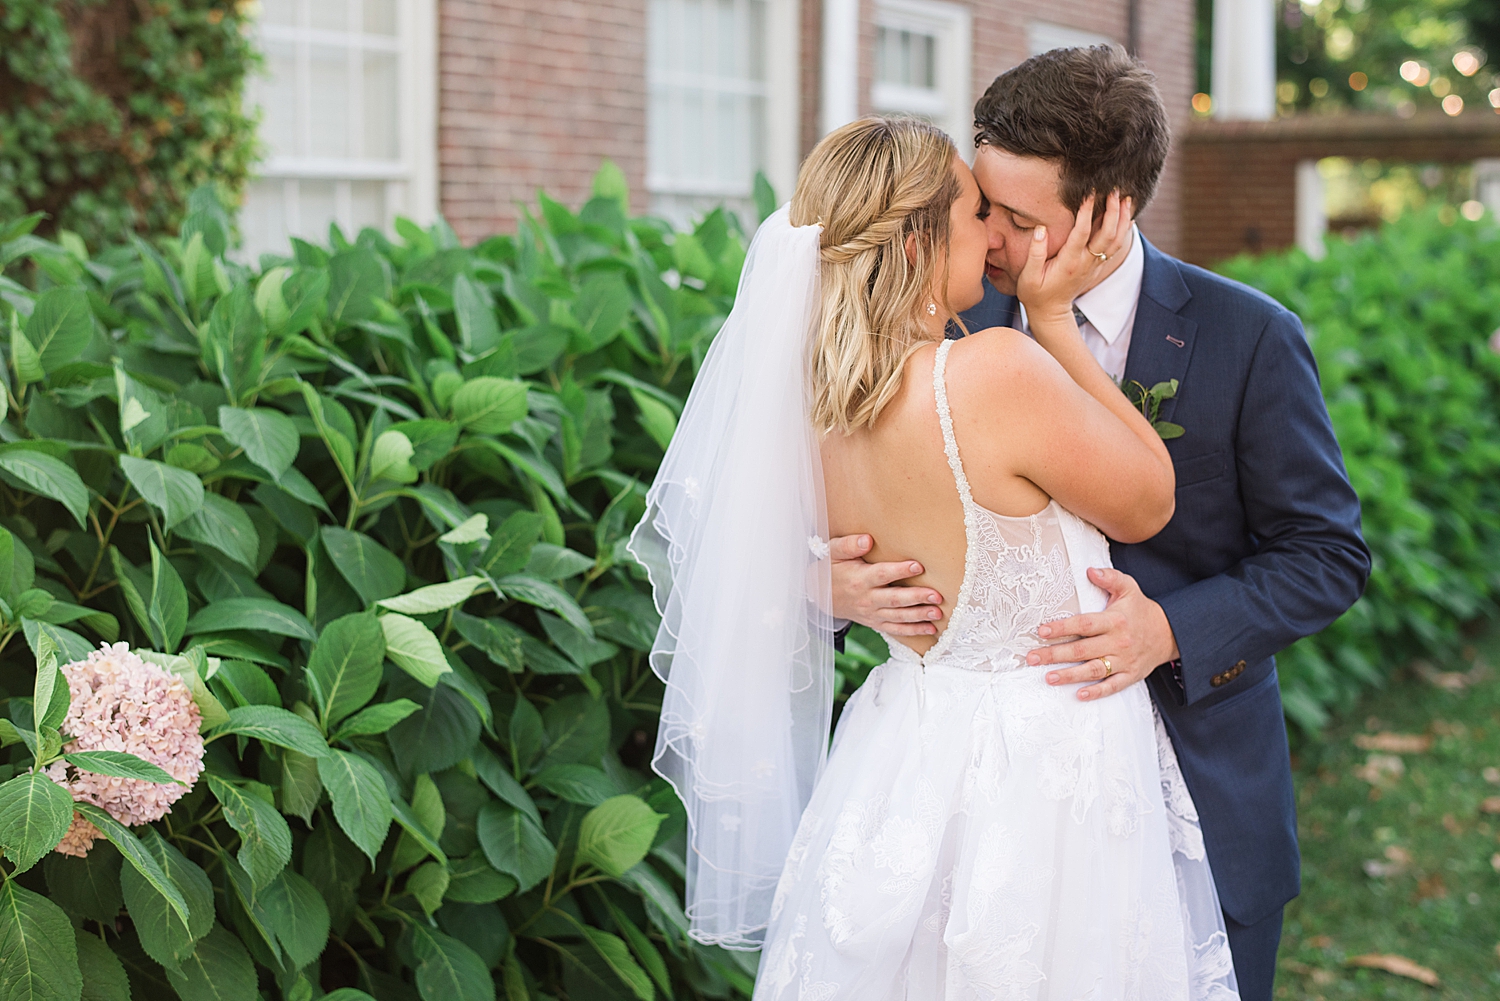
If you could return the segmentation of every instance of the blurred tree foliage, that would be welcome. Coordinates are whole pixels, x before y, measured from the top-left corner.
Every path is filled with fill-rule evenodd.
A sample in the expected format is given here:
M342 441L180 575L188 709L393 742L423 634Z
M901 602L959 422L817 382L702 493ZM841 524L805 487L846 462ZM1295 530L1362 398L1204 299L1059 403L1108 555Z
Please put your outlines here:
M1409 114L1421 109L1436 109L1450 93L1460 96L1469 112L1491 113L1487 92L1500 85L1495 72L1500 62L1500 10L1493 0L1322 0L1313 3L1283 0L1278 5L1278 104L1285 110L1355 108ZM1409 60L1419 63L1423 71L1412 80L1402 78L1401 65Z
M94 247L117 240L122 230L161 235L177 232L194 188L211 179L233 197L244 183L255 151L255 122L242 111L242 82L257 58L245 31L248 8L227 0L67 0L5 0L0 5L0 219L40 210L48 214L41 231L73 230Z

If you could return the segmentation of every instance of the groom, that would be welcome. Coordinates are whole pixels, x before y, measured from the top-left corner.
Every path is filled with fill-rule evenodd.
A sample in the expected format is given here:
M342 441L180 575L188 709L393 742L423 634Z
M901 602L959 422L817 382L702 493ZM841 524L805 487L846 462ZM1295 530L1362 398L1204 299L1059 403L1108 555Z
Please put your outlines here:
M1370 566L1359 510L1321 394L1315 364L1297 317L1257 291L1169 257L1134 233L1130 249L1075 304L1085 342L1108 374L1147 386L1178 379L1177 397L1164 401L1159 417L1186 429L1167 445L1176 470L1176 515L1157 537L1136 545L1111 544L1115 570L1089 570L1091 580L1110 594L1107 610L1042 627L1042 637L1080 637L1030 654L1032 665L1080 664L1046 671L1048 684L1094 682L1079 693L1098 700L1144 679L1172 740L1200 817L1243 1001L1270 1001L1284 905L1300 891L1293 784L1274 653L1323 628L1360 597ZM1045 225L1052 255L1062 247L1083 198L1117 189L1142 209L1153 194L1170 142L1167 116L1151 72L1118 48L1099 46L1045 52L998 77L976 106L976 179L990 202L987 299L963 316L969 330L1026 325L1014 293L1033 229ZM932 633L941 597L931 589L891 586L913 574L911 562L867 564L868 535L833 540L835 615L898 634Z

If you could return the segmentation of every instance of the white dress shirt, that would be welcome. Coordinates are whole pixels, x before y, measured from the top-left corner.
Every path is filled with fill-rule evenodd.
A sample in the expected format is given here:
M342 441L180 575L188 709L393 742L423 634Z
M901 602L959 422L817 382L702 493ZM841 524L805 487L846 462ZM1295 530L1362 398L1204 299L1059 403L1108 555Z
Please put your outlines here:
M1138 229L1133 226L1131 247L1121 265L1100 283L1077 298L1073 304L1088 320L1080 326L1085 345L1104 371L1118 382L1123 379L1142 284L1144 267L1144 250ZM1021 312L1024 332L1030 333L1023 306Z

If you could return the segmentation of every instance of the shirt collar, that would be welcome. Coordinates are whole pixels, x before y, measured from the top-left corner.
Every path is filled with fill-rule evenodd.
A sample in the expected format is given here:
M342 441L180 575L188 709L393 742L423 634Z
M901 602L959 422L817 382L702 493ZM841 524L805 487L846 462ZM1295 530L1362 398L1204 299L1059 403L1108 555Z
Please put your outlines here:
M1126 326L1136 309L1142 286L1144 270L1144 255L1143 242L1137 227L1132 225L1132 245L1126 258L1118 268L1101 282L1077 298L1074 303L1085 315L1094 328L1108 344L1114 344L1125 331Z

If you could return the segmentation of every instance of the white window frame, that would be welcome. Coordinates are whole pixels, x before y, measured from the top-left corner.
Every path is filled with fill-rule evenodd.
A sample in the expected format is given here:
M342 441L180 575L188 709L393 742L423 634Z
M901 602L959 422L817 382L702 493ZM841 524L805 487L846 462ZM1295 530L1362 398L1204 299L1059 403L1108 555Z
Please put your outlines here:
M765 27L764 52L766 81L741 87L736 91L765 97L764 161L761 166L781 202L790 198L800 161L800 0L765 0ZM662 172L649 162L655 145L649 132L652 127L648 111L647 164L646 186L657 206L675 203L679 208L686 203L706 207L716 199L744 214L751 204L753 190L733 185L694 182ZM647 80L648 93L657 84L683 82L682 75L651 66L648 49ZM753 226L754 218L743 217L744 222ZM722 84L715 80L714 86L722 91ZM687 218L677 218L678 223L687 223Z
M436 0L397 0L397 20L395 37L261 23L255 29L257 42L302 43L347 48L354 36L362 49L397 53L399 148L401 155L395 159L271 155L257 168L253 182L281 182L288 234L321 242L326 236L328 222L336 222L350 239L355 235L352 181L386 181L384 226L388 231L397 216L404 216L425 227L437 218L439 207L437 140L438 92L438 41ZM316 220L300 219L299 184L303 181L334 181L335 217ZM359 85L360 61L351 59L350 119L355 129L363 126L363 88ZM310 104L316 97L305 88L295 95L301 106L301 129L311 128ZM288 248L246 248L284 254ZM301 146L309 147L308 136L303 134ZM350 3L351 12L360 8L357 0ZM312 0L318 3L333 3L345 0ZM297 58L307 59L304 47Z
M1033 21L1028 26L1028 52L1032 57L1057 48L1086 47L1097 45L1113 45L1115 40L1106 35L1066 25L1043 21Z
M971 13L967 6L935 0L877 0L874 10L875 27L929 35L936 38L936 89L930 90L874 81L871 87L871 105L877 112L918 114L930 119L950 134L965 160L973 160L972 82L972 32Z

